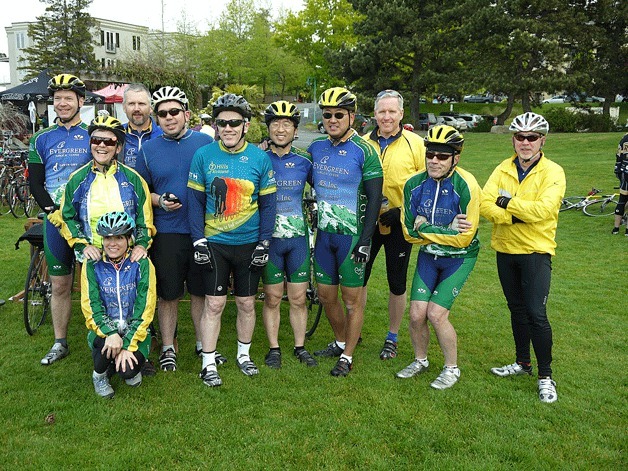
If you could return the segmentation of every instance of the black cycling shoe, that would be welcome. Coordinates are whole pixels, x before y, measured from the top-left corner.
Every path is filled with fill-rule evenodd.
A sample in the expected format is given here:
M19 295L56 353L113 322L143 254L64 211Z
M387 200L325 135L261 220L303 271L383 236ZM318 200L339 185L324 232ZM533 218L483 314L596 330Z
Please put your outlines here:
M270 368L276 369L280 369L282 365L281 358L281 351L276 349L270 349L265 358L265 364Z
M352 363L346 359L341 357L338 361L334 367L330 372L331 375L336 377L341 376L347 376L352 369Z
M383 347L380 353L380 360L386 360L394 358L397 356L397 343L387 339L385 342Z
M334 357L339 357L343 353L344 349L340 348L337 344L335 340L330 342L325 349L319 350L314 352L314 355L318 356L331 358Z
M295 351L294 353L295 357L302 363L304 363L309 367L314 367L318 366L318 362L313 358L307 350L303 349L302 348L299 352Z

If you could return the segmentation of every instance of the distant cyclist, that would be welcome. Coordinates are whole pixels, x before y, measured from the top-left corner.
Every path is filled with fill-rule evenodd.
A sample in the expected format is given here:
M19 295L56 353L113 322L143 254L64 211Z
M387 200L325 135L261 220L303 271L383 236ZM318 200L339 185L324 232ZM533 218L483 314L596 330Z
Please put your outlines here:
M566 184L563 168L547 158L542 150L549 130L549 124L544 117L535 113L527 112L515 117L510 125L514 155L500 163L490 176L483 189L481 214L493 223L491 246L496 252L498 274L511 316L511 326L515 344L516 355L515 362L504 366L491 368L491 372L500 377L532 374L530 343L534 349L538 365L538 396L541 402L550 403L557 400L556 384L552 377L552 354L553 338L551 325L547 316L546 307L550 289L552 257L555 253L558 215Z
M438 377L431 383L431 387L442 390L452 387L461 377L457 361L457 334L449 318L451 307L462 289L475 265L479 250L479 242L477 235L480 214L481 190L474 176L458 166L465 139L455 128L445 125L438 125L429 130L425 139L426 170L409 178L404 187L402 220L404 233L407 240L420 246L410 297L410 335L414 349L415 361L395 375L400 378L409 378L425 371L429 365L427 354L430 335L428 321L433 327L444 357L444 367Z
M59 207L64 188L71 173L91 160L89 137L86 124L81 122L80 110L85 100L86 88L84 83L76 76L69 74L60 74L51 78L48 84L48 91L53 101L53 107L57 116L54 124L36 133L30 140L29 153L29 174L30 190L39 206L49 215ZM44 223L44 248L52 287L51 312L55 340L53 346L40 362L44 365L49 365L67 356L69 352L67 334L71 311L72 270L74 265L74 252L46 216Z
M330 374L334 376L347 376L352 369L354 351L359 339L364 319L363 292L365 266L369 259L372 236L375 230L380 207L383 176L380 161L374 148L363 140L352 127L357 106L356 96L345 88L336 87L325 90L321 95L318 104L322 110L323 122L328 137L315 140L308 149L313 158L313 184L317 196L318 214L318 228L315 249L315 266L319 296L336 337L325 349L317 351L315 355L326 357L340 357ZM342 301L338 296L339 285Z
M275 175L277 189L276 196L277 201L275 226L270 245L269 262L263 270L264 293L263 319L269 342L270 349L265 358L265 364L272 368L280 368L282 363L278 337L280 321L280 306L284 290L284 277L287 281L287 293L290 305L289 315L294 335L294 354L299 361L309 366L317 366L317 362L304 347L308 313L306 296L310 274L310 259L308 237L308 229L304 212L303 197L307 181L311 183L312 164L311 157L308 153L292 146L300 120L300 114L295 105L286 101L276 101L266 108L264 115L270 138L270 147L267 153L270 157Z
M135 223L127 213L120 211L107 213L100 217L96 226L96 232L103 240L104 255L100 260L88 260L82 271L81 290L81 305L88 330L88 344L91 350L94 367L92 378L96 394L105 398L113 398L114 391L108 378L116 373L130 386L137 387L142 383L141 369L147 358L150 350L151 338L147 331L154 314L156 302L155 275L153 265L147 257L132 262L130 255L134 237Z
M614 226L612 230L612 234L618 234L622 220L626 213L626 204L628 201L628 134L627 132L620 141L616 155L615 174L620 182L619 193L619 200L614 213L615 215ZM628 223L627 221L625 235L628 236Z

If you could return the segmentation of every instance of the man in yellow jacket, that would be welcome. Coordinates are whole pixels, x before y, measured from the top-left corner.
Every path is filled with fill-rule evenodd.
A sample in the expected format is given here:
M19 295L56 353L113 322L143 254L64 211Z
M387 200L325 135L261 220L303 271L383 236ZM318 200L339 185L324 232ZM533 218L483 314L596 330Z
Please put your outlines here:
M511 322L516 350L516 363L490 369L492 373L501 377L532 374L530 347L531 342L537 359L539 398L542 402L550 403L557 400L556 384L552 377L552 331L546 312L551 276L551 258L555 253L555 238L559 208L565 192L566 182L563 168L548 159L542 151L549 128L548 122L538 114L528 112L515 117L510 127L515 155L505 160L495 169L484 187L480 214L493 223L491 246L497 253L497 267L500 280L511 314Z
M406 291L407 273L412 245L404 239L400 218L404 185L411 176L425 170L425 146L422 138L410 131L404 129L401 123L404 113L404 101L402 95L394 90L384 90L376 96L374 110L377 126L366 139L377 150L382 166L384 178L382 192L382 203L378 223L371 244L371 256L366 265L365 278L365 286L369 280L374 262L383 245L385 253L387 278L389 290L389 329L379 359L386 360L397 357L397 342L399 329L406 306ZM366 304L367 291L365 287L362 302Z

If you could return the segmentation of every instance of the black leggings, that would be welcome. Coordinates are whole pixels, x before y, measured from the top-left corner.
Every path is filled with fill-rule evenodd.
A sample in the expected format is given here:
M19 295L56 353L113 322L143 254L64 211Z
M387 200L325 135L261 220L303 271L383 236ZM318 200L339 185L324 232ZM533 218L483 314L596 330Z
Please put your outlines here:
M102 349L105 344L105 338L98 337L93 341L92 355L94 366L94 372L101 374L107 371L111 364L115 369L115 359L110 359L101 353ZM128 364L125 372L117 371L121 378L126 379L130 379L136 376L140 371L145 361L143 354L136 350L133 354L137 360L137 364L131 369L128 368Z
M551 256L547 254L536 253L528 254L507 254L497 252L497 266L501 285L511 313L511 322L516 351L516 361L523 363L530 363L530 341L532 343L538 364L538 376L551 376L552 346L552 330L546 314L546 305L549 293L551 277Z
M371 247L370 258L366 265L364 284L366 286L371 274L372 268L376 257L382 246L384 247L386 259L386 265L387 279L390 292L394 295L401 295L406 292L407 276L408 267L412 248L412 244L405 240L403 234L401 224L397 221L391 227L391 231L389 235L381 235L376 227L372 240Z

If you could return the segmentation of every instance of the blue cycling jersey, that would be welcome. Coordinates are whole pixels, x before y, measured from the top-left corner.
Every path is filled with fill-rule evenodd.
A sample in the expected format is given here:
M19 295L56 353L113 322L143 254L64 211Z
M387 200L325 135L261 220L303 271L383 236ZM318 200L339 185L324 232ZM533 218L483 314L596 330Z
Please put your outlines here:
M280 157L269 149L267 153L271 160L275 176L277 191L276 195L277 199L275 224L273 238L292 238L306 235L306 226L303 205L303 195L306 182L311 182L312 163L311 156L300 149L292 147L288 153Z
M30 140L28 164L43 164L45 171L45 188L55 204L59 206L65 186L69 179L71 173L91 160L89 137L85 123L80 123L69 128L55 124L36 133Z
M149 125L146 129L139 131L133 130L127 122L124 126L126 130L125 143L122 154L118 158L120 162L132 168L136 167L137 156L143 145L151 139L153 139L163 134L163 132L160 127L156 125L152 118L149 121Z
M197 240L205 237L211 242L229 245L242 245L270 238L271 230L267 236L261 230L262 226L258 204L259 196L272 195L276 190L274 173L270 159L267 154L258 148L248 143L236 152L229 152L219 141L198 150L194 156L189 175L188 187L193 191L201 192L204 199L204 208L195 208L193 198L188 198L192 204L190 219L192 239ZM272 223L275 213L274 202L272 208ZM199 218L204 213L204 226Z
M213 142L212 138L206 134L188 130L182 138L177 140L161 135L143 144L137 159L135 170L145 179L151 191L160 195L168 192L177 196L181 202L182 206L179 210L167 212L160 207L153 207L154 224L159 233L168 233L189 234L190 230L187 212L188 203L187 184L190 167L194 153L200 148Z

